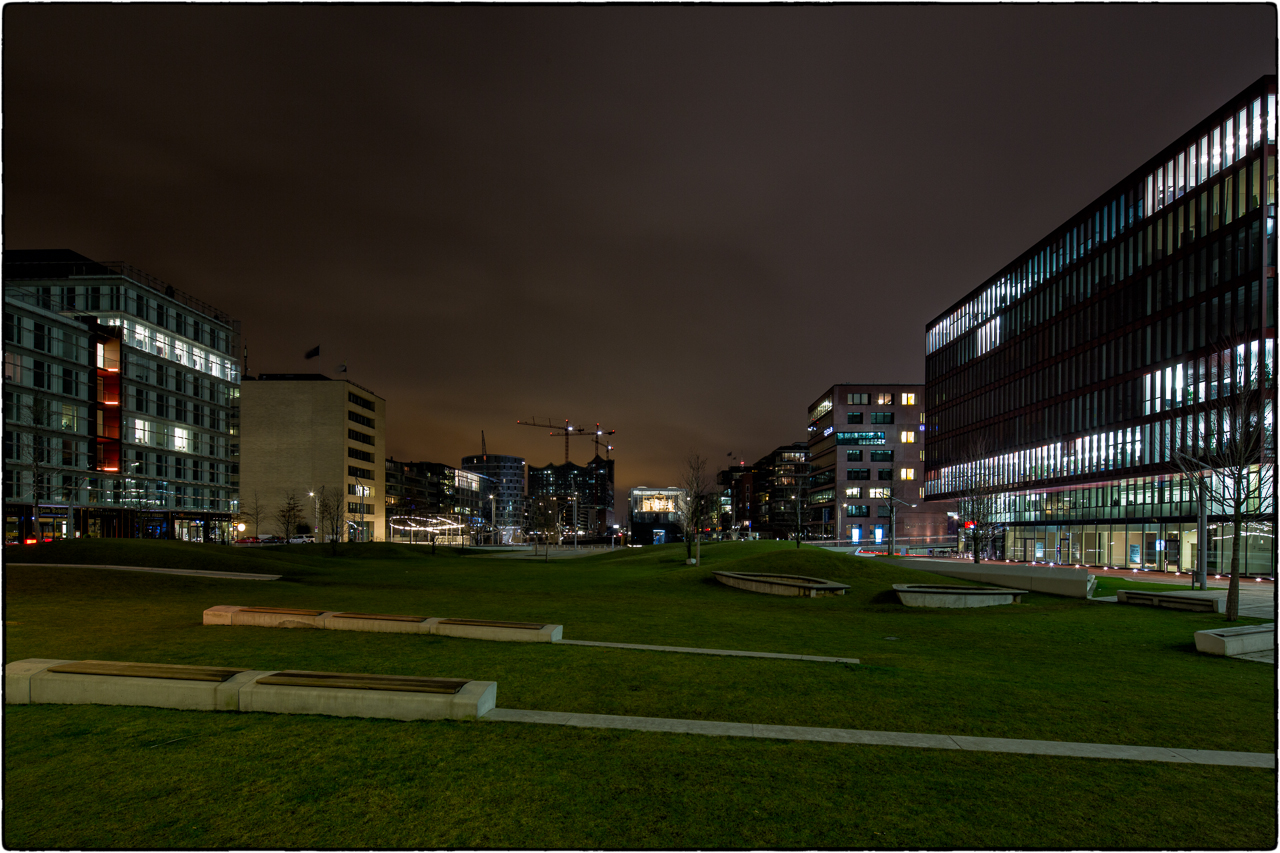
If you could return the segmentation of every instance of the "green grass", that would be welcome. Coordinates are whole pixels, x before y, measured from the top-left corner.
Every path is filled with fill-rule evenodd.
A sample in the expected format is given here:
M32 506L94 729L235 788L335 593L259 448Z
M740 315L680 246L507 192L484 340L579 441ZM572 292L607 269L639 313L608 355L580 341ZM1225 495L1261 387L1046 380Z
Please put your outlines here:
M283 573L281 581L258 582L53 567L6 567L6 658L59 657L467 677L497 681L501 707L916 732L1255 751L1274 751L1273 668L1194 653L1193 631L1225 624L1221 615L1177 613L1028 594L1021 605L961 610L904 609L889 590L894 582L957 582L896 565L778 543L727 543L703 546L704 566L685 566L683 546L623 550L549 563L374 544L329 557L320 546L260 549L93 540L21 551L21 559ZM96 707L34 706L6 709L6 845L13 847L700 847L1098 847L1273 846L1275 835L1272 771L569 729L501 723L420 723ZM215 604L290 606L563 623L566 638L856 657L860 666L332 631L204 627L200 612ZM822 577L851 585L846 596L808 600L765 596L724 587L710 577L716 568ZM50 803L77 812L77 821L48 822ZM1142 803L1143 822L1131 823L1133 798ZM1212 789L1212 799L1168 794Z

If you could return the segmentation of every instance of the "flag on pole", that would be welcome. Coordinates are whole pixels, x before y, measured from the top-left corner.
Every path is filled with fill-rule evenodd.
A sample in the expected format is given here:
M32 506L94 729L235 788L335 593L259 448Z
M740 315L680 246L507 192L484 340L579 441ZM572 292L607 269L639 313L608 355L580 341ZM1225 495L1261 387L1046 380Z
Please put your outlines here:
M309 359L318 357L320 354L320 346L318 345L305 353L304 359Z
M344 363L335 368L335 372L339 373L343 373L347 372L347 365L344 361Z

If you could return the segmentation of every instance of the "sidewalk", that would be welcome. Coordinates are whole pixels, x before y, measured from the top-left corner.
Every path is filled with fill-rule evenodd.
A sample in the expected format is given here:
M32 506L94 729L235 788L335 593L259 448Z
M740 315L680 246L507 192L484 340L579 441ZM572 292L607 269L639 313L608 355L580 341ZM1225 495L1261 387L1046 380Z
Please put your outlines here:
M1276 768L1275 753L1229 752L1225 751L961 736L705 721L523 710L496 708L484 715L483 720L612 729L857 744L1027 754L1268 768Z
M193 570L168 568L134 567L91 564L33 563L6 563L11 566L52 566L144 572L191 576L222 578L248 580L272 580L281 579L281 575L229 572L206 570Z

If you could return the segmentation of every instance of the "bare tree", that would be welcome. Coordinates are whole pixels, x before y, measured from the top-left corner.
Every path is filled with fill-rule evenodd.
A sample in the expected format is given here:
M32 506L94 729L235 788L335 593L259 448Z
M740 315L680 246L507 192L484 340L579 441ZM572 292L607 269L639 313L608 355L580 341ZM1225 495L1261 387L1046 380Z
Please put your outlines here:
M238 519L242 522L253 526L253 536L258 537L260 524L267 515L267 508L259 498L259 494L256 489L249 497L241 497Z
M288 491L273 515L274 520L281 535L286 541L297 533L299 525L303 522L303 507L294 492Z
M702 529L711 513L712 479L708 472L708 460L695 452L688 455L680 485L684 493L678 508L683 526L687 556L696 565L700 565L700 545Z
M1226 612L1227 621L1236 621L1239 611L1239 570L1245 525L1274 520L1276 510L1274 434L1272 430L1274 384L1266 364L1252 348L1257 344L1246 339L1233 339L1218 345L1209 360L1210 376L1217 378L1217 398L1195 402L1190 408L1195 427L1185 438L1182 448L1170 448L1171 465L1189 480L1203 508L1202 514L1230 515L1232 526L1232 550ZM1206 572L1207 566L1199 565L1200 572Z
M336 556L339 543L343 540L346 530L348 511L346 496L340 488L330 489L322 486L319 493L319 508L320 532L323 538L321 541L327 540L330 544L331 554Z
M973 563L980 563L982 552L993 542L1003 526L999 520L1000 500L1000 490L989 467L985 462L993 454L986 439L979 437L972 440L962 458L953 468L958 524L973 548Z

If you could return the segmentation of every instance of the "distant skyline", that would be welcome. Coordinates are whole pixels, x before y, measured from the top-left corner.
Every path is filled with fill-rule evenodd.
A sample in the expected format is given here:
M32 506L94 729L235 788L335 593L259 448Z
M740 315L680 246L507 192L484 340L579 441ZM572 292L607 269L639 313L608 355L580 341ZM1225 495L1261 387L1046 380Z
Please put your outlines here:
M252 373L324 372L362 384L388 400L388 455L456 464L480 450L481 429L491 452L525 457L533 467L563 461L563 439L520 425L531 418L613 429L620 518L629 487L674 485L691 450L722 468L805 437L806 405L834 383L923 383L925 324L1256 78L1276 71L1276 6L1269 4L798 6L8 5L3 12L5 248L68 248L100 261L125 261L241 319ZM593 443L575 439L571 459L584 465Z

